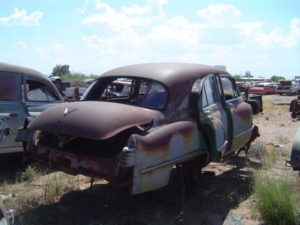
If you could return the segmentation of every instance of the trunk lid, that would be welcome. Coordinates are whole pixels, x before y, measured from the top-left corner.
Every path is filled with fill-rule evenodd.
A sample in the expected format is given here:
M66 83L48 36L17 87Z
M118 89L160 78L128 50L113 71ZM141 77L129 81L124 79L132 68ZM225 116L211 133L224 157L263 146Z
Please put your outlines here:
M101 102L86 101L82 102L77 102L61 104L50 108L43 112L29 124L28 129L37 130L71 136L93 139L99 139L101 140L109 138L122 131L135 126L151 123L153 119L158 117L163 118L163 115L158 111L124 104L107 102Z

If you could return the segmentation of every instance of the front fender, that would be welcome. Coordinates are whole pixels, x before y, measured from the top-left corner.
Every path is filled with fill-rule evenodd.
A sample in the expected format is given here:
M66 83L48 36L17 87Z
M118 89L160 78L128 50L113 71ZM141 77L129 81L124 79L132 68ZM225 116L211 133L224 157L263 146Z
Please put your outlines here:
M168 184L170 174L173 167L175 165L194 158L206 152L207 152L207 146L202 134L199 130L196 123L192 120L187 121L181 121L166 125L163 125L150 132L145 136L135 134L134 137L136 141L136 164L134 169L134 173L132 194L137 194L157 189L162 187Z

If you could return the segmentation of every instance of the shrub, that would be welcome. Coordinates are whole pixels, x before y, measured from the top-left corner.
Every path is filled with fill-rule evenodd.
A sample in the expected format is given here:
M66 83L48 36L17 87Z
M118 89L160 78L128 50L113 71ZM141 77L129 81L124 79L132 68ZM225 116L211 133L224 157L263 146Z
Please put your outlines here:
M296 206L294 197L292 191L292 185L290 180L282 178L278 178L272 177L266 175L256 174L254 181L254 188L253 186L254 194L257 199L255 206L262 218L267 224L278 225L291 225L296 224Z
M40 171L39 170L36 166L32 165L29 165L24 171L19 174L19 180L22 182L32 182L36 177L40 175Z
M51 203L56 201L58 197L62 195L67 189L67 179L61 174L55 174L54 176L50 176L49 174L47 182L44 188L44 197L46 202Z

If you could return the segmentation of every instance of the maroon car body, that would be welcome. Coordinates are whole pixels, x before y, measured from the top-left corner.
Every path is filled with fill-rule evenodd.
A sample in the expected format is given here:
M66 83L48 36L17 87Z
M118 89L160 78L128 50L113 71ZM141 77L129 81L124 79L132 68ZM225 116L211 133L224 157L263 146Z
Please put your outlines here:
M170 63L152 63L127 66L114 69L103 74L88 89L80 102L62 104L45 111L29 124L27 129L20 130L19 139L28 143L25 152L28 157L47 164L52 167L73 174L83 174L94 177L98 177L113 181L121 185L125 184L130 187L133 195L161 188L167 184L173 167L179 165L189 169L191 178L211 161L218 161L223 157L235 151L248 145L256 137L253 133L252 112L251 106L245 102L236 87L234 79L227 72L217 68L198 64ZM116 95L114 88L116 82L124 82L128 84L128 93L124 92L120 95Z
M269 94L275 94L276 90L276 85L275 85L271 83L265 82L260 82L262 83L258 83L254 85L255 86L249 88L249 93L254 94L266 95Z

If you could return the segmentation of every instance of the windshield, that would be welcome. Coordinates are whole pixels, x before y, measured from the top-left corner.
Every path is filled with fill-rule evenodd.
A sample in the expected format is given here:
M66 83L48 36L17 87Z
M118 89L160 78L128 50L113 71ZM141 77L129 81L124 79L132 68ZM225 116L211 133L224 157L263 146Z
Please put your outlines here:
M259 84L255 85L255 87L265 87L267 85L262 84Z
M167 92L165 87L160 83L156 81L146 79L136 78L125 78L121 77L117 78L104 78L97 80L82 100L88 101L92 100L95 101L104 101L115 102L134 105L142 107L151 109L162 110L165 108L167 101Z

